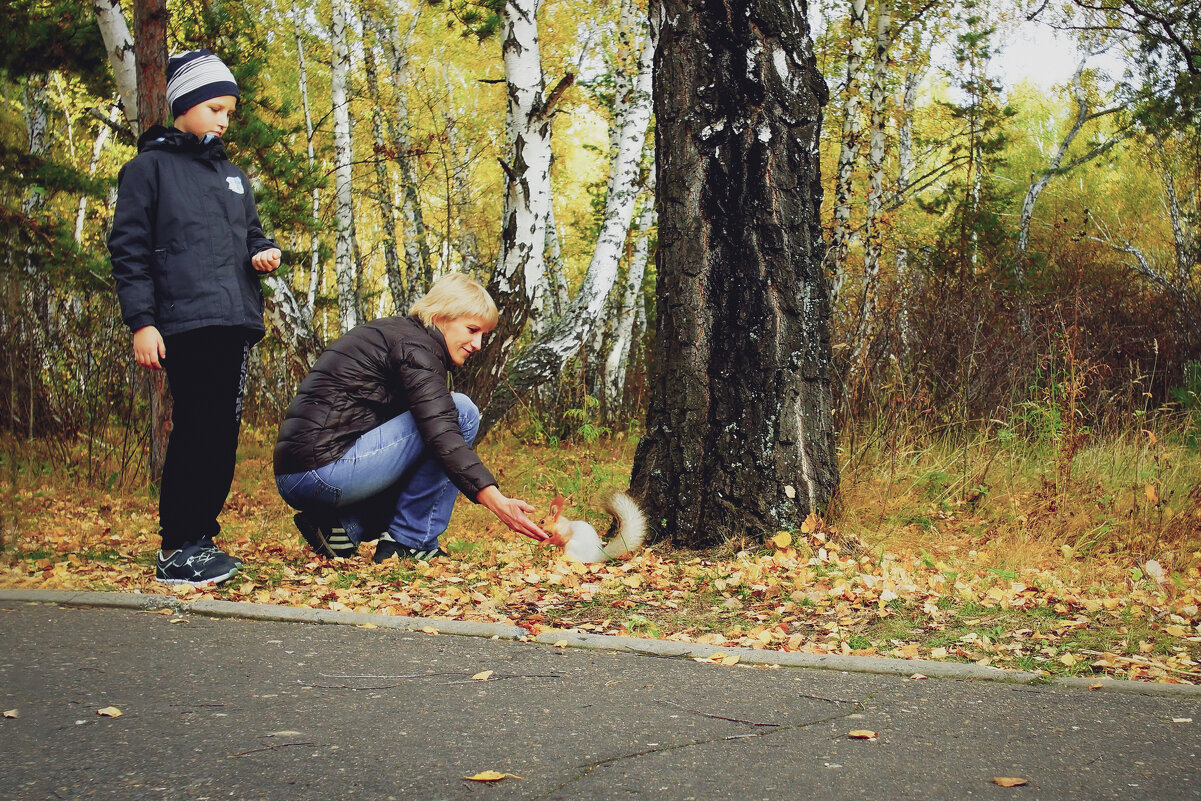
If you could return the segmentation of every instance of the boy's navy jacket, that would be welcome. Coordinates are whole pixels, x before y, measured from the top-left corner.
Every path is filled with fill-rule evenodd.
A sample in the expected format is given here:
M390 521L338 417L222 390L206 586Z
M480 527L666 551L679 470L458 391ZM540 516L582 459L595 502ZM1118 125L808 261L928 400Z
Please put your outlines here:
M212 325L246 328L256 341L264 335L262 290L250 256L276 244L263 233L247 176L227 159L222 141L214 136L207 141L176 129L154 126L138 140L139 153L122 168L118 176L119 193L108 243L123 320L132 331L154 324L164 337Z

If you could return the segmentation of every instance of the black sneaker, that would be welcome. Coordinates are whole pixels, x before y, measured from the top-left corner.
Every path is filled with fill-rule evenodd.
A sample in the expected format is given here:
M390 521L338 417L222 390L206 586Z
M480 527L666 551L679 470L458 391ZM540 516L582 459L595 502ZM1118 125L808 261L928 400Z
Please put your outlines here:
M178 585L185 584L195 586L218 584L231 578L238 570L238 565L232 558L214 546L206 547L199 543L189 543L168 557L163 557L161 550L156 560L156 580L169 585Z
M294 517L294 523L312 550L319 555L328 558L355 556L358 545L351 540L342 527L331 525L318 521L314 515L304 512L299 512Z
M224 552L217 546L212 538L206 538L201 539L198 543L200 547L205 549L214 550L232 560L239 569L244 563L240 558Z
M399 544L392 540L380 539L377 543L375 552L372 558L373 563L379 564L395 556L401 559L413 559L421 561L429 561L435 558L450 556L438 546L428 550L422 550Z

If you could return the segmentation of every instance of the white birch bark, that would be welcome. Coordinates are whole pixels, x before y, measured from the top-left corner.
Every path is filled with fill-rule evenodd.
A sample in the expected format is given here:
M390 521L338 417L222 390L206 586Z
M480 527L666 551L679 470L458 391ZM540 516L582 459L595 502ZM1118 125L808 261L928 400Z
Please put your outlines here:
M392 154L399 170L401 198L400 213L404 224L403 243L405 258L405 283L401 295L396 297L398 308L404 307L425 292L433 278L432 266L416 171L413 167L410 112L405 88L408 83L409 50L421 13L421 3L417 3L406 27L398 7L392 26L381 25L380 33L388 53L395 92L395 114L391 122Z
M394 312L402 315L407 308L407 294L398 256L395 207L390 190L392 183L386 158L387 148L384 136L383 111L383 98L380 91L376 61L375 47L365 40L363 44L364 74L367 82L368 94L372 101L371 120L375 182L370 191L371 197L375 200L381 225L380 244L383 250L385 266L385 275ZM370 18L368 10L364 7L361 12L366 40L366 29L374 29L380 41L384 38L381 28ZM396 92L403 92L402 85L396 84ZM379 310L374 316L383 316L383 312Z
M845 280L846 261L851 235L850 223L852 200L852 181L854 168L861 147L862 125L860 110L859 87L865 82L861 73L865 59L867 44L867 23L866 0L851 0L847 71L840 154L837 162L831 250L831 269L830 296L831 308L835 308Z
M455 109L452 100L444 116L448 150L452 157L451 180L453 196L447 200L451 208L451 218L457 234L453 239L459 258L459 269L468 274L475 274L480 266L475 235L465 219L464 211L469 205L472 195L470 176L470 165L474 159L468 157L460 158L459 154L463 145L460 138L456 116L465 112L462 107ZM453 99L454 89L448 68L444 63L443 78L448 99Z
M634 246L629 260L625 288L615 322L613 342L605 361L605 408L611 410L618 409L622 403L634 330L637 317L643 310L640 300L649 254L650 231L654 223L654 179L652 171L648 186L642 200L642 207L634 224Z
M110 126L102 124L99 128L92 150L89 166L88 175L94 175L98 165L100 157L111 135ZM73 237L77 244L82 244L84 224L85 224L88 201L87 193L81 195L77 208ZM114 107L109 114L110 121L115 119L119 113L119 107Z
M878 11L876 36L874 44L872 74L869 99L870 111L868 163L869 187L865 224L865 241L863 295L851 364L852 384L866 369L866 360L874 330L877 304L881 251L881 237L879 222L883 196L883 167L885 152L885 113L886 93L885 88L892 35L892 20L889 0L883 0Z
M920 75L916 71L907 70L905 74L902 101L902 115L898 136L898 170L896 204L901 205L907 201L912 177L913 155L912 115L915 107L916 93ZM898 322L902 347L901 360L902 365L909 365L914 339L910 321L909 304L912 297L908 265L908 249L904 237L898 237L898 243L895 257L899 299Z
M331 87L334 127L336 222L337 235L335 253L338 298L341 331L345 332L358 324L358 312L356 248L354 241L353 177L352 173L353 155L351 125L347 85L350 71L350 60L347 0L332 0L332 47L333 53Z
M121 9L119 0L94 0L93 6L117 89L124 115L131 129L136 132L141 130L138 117L136 63L133 39Z
M509 0L504 9L502 54L508 90L506 181L504 212L504 243L497 272L501 289L511 291L520 285L532 304L544 271L548 220L550 212L551 120L548 113L536 18L541 0Z
M308 78L304 42L301 31L300 16L295 0L292 1L291 12L293 29L297 51L298 85L305 124L307 163L311 169L315 163L314 132L308 89ZM311 222L309 248L309 269L308 284L305 297L306 307L311 315L315 305L321 270L320 247L320 187L313 186L311 200Z
M503 388L498 388L485 414L485 429L500 419L522 393L561 371L562 367L588 338L594 327L602 323L604 305L616 279L621 252L628 235L636 198L639 161L643 150L652 109L651 88L653 61L659 26L658 19L648 24L642 15L623 10L623 18L633 31L636 76L626 94L615 99L614 125L619 127L618 147L610 168L609 188L601 230L592 259L580 289L567 311L526 348L515 361Z

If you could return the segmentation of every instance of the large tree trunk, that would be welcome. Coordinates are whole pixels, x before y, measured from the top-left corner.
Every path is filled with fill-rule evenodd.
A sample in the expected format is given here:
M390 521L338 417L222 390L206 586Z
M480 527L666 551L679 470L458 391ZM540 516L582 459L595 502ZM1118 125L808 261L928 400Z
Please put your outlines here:
M353 150L347 85L350 70L349 27L347 0L332 0L332 41L333 53L331 86L334 126L336 220L337 235L335 257L340 323L340 330L344 332L358 325L360 301L358 290L353 201Z
M635 455L631 492L643 502L649 519L664 526L659 533L685 545L702 545L740 536L765 537L827 510L838 484L830 379L829 305L819 213L821 194L818 146L826 86L816 67L803 4L779 0L664 0L664 24L654 73L659 228L657 318L646 432Z
M630 14L626 21L635 29L632 36L637 60L629 68L635 72L625 89L616 99L613 124L618 131L611 169L603 221L593 256L580 289L565 313L547 325L513 362L506 381L497 387L481 423L481 435L488 430L527 392L559 374L567 362L603 321L604 306L617 276L620 258L628 236L638 190L639 168L652 109L651 78L658 23L653 20L648 31L645 21Z
M502 50L508 97L506 155L500 164L505 174L505 193L501 232L501 254L487 289L497 304L500 316L497 327L464 372L462 386L485 413L511 349L526 326L545 268L545 252L551 200L550 176L552 119L556 101L574 78L568 74L549 95L545 91L536 18L541 0L509 0L503 9Z

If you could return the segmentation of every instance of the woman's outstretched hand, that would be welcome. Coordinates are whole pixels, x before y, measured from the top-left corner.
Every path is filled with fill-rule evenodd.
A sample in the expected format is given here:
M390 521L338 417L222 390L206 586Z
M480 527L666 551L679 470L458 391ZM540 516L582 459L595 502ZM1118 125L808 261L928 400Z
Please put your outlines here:
M528 517L528 514L534 512L535 508L520 499L512 499L503 495L495 485L490 485L478 494L477 500L499 518L507 527L516 532L540 542L544 541L550 536Z

